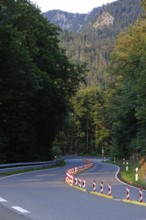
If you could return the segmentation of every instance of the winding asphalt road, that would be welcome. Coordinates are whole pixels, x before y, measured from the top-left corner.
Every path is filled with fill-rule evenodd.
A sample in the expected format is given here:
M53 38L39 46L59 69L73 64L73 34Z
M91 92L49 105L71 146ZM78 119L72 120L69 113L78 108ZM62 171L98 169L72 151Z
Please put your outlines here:
M116 166L104 163L102 163L100 159L93 159L94 167L87 171L78 175L79 176L86 179L87 192L83 192L69 186L64 182L66 170L75 166L79 166L83 163L81 158L71 158L67 160L67 164L65 167L48 169L46 170L30 172L1 178L0 181L0 220L90 220L146 220L146 207L125 203L119 200L125 198L125 186L115 178L116 173L118 169ZM89 194L89 191L92 191L92 183L95 178L98 187L100 181L104 181L104 192L107 193L107 189L106 185L110 183L112 186L112 193L115 199L108 199ZM138 201L139 197L138 190L132 187L131 192L131 199L134 199ZM146 193L144 191L144 202L146 197ZM97 186L97 191L99 190Z

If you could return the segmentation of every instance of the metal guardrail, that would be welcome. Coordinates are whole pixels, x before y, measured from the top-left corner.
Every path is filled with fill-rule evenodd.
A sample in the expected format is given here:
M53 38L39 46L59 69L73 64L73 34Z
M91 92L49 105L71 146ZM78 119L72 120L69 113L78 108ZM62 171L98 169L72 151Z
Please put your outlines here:
M4 164L0 164L0 173L11 171L31 169L32 167L32 169L35 168L44 168L49 166L50 167L54 165L56 165L61 161L59 160L54 160L52 161L36 162L24 162L18 163Z
M13 167L26 166L35 165L50 164L55 163L55 159L54 161L50 161L40 162L26 162L16 163L4 164L0 164L0 169L4 168Z

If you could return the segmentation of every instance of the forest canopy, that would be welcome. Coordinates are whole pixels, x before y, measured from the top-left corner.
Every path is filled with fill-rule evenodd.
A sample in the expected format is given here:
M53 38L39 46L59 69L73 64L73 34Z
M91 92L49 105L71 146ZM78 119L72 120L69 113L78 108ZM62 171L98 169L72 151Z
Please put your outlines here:
M59 39L58 35L59 29L44 18L40 10L28 0L1 0L0 3L0 162L12 162L38 160L47 160L52 158L51 147L55 136L58 131L67 108L69 98L78 88L84 77L84 73L85 69L84 65L80 65L71 63L66 56L64 51L59 46Z
M61 47L66 41L61 42L61 36L68 37L68 34L64 33L57 27L44 18L40 10L28 0L1 0L0 5L0 162L34 161L51 159L53 155L70 153L87 154L100 154L103 152L117 158L128 158L134 154L145 155L146 151L146 55L146 0L141 0L141 5L144 11L140 18L128 28L119 34L115 41L114 47L109 41L109 50L108 55L103 43L108 41L102 41L102 46L106 55L106 61L104 63L100 52L95 45L99 45L99 41L95 37L94 54L87 46L82 50L86 50L84 60L88 62L89 73L85 76L87 69L85 63L81 63L80 54L80 48L74 53L78 58L79 63L73 59L69 59L68 52ZM93 64L94 58L98 58L103 65ZM95 73L91 83L89 74L91 70ZM92 56L88 61L87 54Z
M110 98L110 103L113 120L112 125L112 152L114 156L120 157L124 156L128 157L135 153L146 154L146 97L146 35L146 18L144 13L139 20L126 31L121 33L118 37L116 41L114 49L111 56L110 65L110 74L113 79L111 88L112 90L112 94ZM146 13L146 0L141 1L143 7Z
M82 87L71 100L72 111L69 115L69 123L66 132L61 134L67 141L63 143L66 148L61 147L62 151L71 151L78 153L101 154L103 150L106 154L110 154L114 158L128 158L135 154L145 155L146 151L146 73L146 0L142 0L141 5L143 9L143 13L135 24L131 25L117 36L114 46L110 54L107 67L103 70L99 71L97 78L102 80L95 81L90 86L87 81L88 87ZM97 57L101 52L95 51ZM95 68L99 70L99 64ZM91 52L91 57L94 57Z

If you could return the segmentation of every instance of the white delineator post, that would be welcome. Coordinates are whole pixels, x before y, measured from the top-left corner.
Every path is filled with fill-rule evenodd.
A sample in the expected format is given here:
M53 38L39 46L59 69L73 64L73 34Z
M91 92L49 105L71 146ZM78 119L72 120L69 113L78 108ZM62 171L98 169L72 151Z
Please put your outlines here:
M123 158L123 165L125 165L125 158Z
M100 185L100 193L103 193L103 182L101 182Z
M126 162L126 171L128 171L128 162Z
M97 191L96 190L96 181L94 179L93 184L93 192Z
M135 170L136 172L135 177L135 181L138 181L138 166Z
M130 200L130 187L128 185L126 188L126 199L129 200Z
M143 191L141 187L139 190L139 194L140 198L139 196L139 202L143 202Z

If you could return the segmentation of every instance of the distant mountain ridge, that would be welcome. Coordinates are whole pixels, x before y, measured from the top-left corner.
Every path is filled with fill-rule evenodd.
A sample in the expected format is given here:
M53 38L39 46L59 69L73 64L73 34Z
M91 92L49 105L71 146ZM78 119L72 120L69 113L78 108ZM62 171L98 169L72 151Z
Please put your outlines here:
M58 26L63 30L78 31L80 31L85 24L86 24L87 20L87 14L80 14L76 13L76 14L66 12L59 10L52 10L45 13L44 14L45 17L51 22Z
M87 74L87 85L103 85L105 82L106 68L109 58L114 46L115 40L117 36L120 32L125 31L130 25L135 23L142 13L142 9L140 5L140 0L117 0L112 3L95 8L88 14L82 14L76 13L76 14L65 12L58 10L54 10L46 12L44 16L52 23L59 26L63 31L60 31L60 45L66 52L67 57L74 62L83 63L83 62L87 63L89 70Z
M94 26L95 26L96 20L102 19L102 20L106 19L105 23L103 20L104 25L108 24L107 25L107 26L111 25L116 26L118 25L123 27L128 25L134 23L139 16L141 14L142 10L139 3L139 0L118 0L111 3L95 8L90 12L86 14L72 13L67 12L59 10L52 10L45 13L44 14L44 15L50 22L55 24L59 26L62 30L65 30L77 32L81 31L82 32L85 28L87 26L91 26L94 22ZM107 18L107 13L110 19L111 19L112 23L109 23L109 21ZM104 15L106 15L106 18L104 18ZM99 24L98 27L102 27Z

